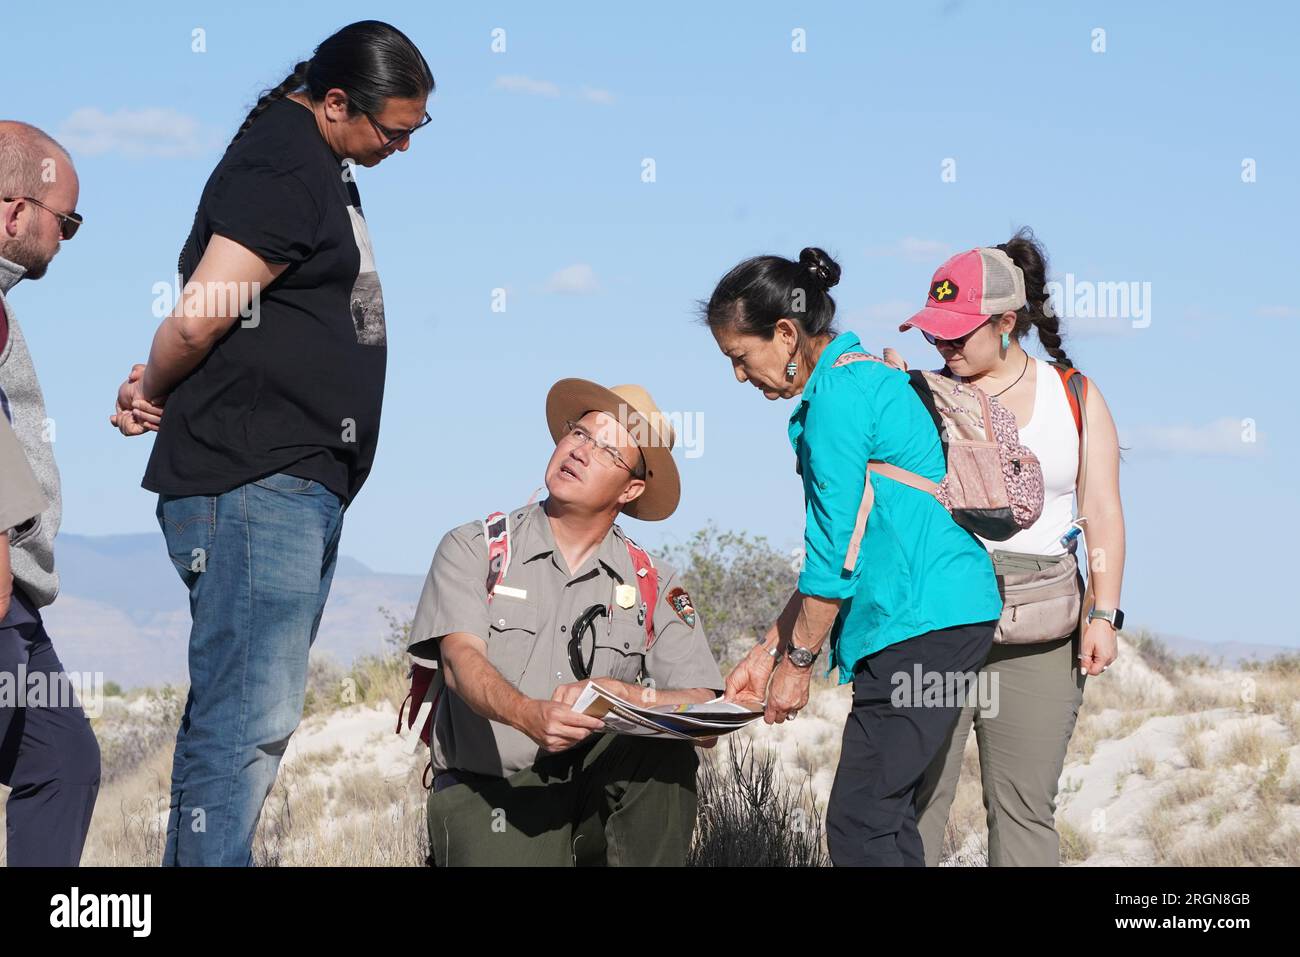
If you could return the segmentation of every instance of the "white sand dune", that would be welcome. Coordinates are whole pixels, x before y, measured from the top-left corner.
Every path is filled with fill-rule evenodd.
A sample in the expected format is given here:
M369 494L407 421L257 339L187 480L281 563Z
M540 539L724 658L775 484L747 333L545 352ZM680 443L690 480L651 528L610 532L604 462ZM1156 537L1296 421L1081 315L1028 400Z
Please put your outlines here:
M1215 668L1147 656L1122 639L1120 659L1105 675L1090 680L1061 780L1057 817L1065 863L1101 866L1300 863L1300 712L1300 673L1282 667L1256 671ZM262 863L314 865L353 864L417 865L423 863L425 748L412 753L394 731L399 678L392 677L364 703L324 710L305 719L291 741L259 831L257 858ZM153 865L160 859L173 733L182 695L167 693L108 699L96 723L107 770L83 862L104 865ZM804 787L822 812L832 784L852 687L817 681L811 701L796 720L779 726L751 725L739 734L757 747L776 750L789 785ZM979 865L986 861L986 836L973 737L950 820L951 838L946 865Z

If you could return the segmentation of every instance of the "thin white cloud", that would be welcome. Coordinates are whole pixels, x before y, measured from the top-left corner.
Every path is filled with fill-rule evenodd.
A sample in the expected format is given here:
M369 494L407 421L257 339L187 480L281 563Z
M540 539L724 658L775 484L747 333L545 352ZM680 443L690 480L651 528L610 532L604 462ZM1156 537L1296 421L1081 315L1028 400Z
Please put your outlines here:
M1262 307L1258 310L1258 314L1262 317L1266 318L1285 319L1300 319L1300 308L1284 305L1268 305Z
M576 93L565 93L559 85L551 81L523 75L500 75L495 78L492 89L524 95L557 98L563 96L571 96L589 103L606 106L612 105L617 97L609 90L592 87L584 87Z
M1159 426L1140 426L1123 430L1121 444L1135 453L1155 453L1212 456L1241 457L1259 454L1265 435L1256 429L1252 421L1240 418L1224 417L1202 425L1182 424Z
M547 291L554 293L583 295L595 292L599 287L593 268L589 264L577 263L563 268L554 273L547 282L546 287Z
M900 258L915 262L932 263L936 268L951 255L951 247L944 242L914 237L907 237L890 244L868 247L866 254L873 258L883 257Z
M114 153L130 157L151 157L174 158L201 155L218 143L215 136L205 132L198 119L170 108L120 109L110 114L95 107L83 107L75 111L63 121L55 135L73 154L98 155Z
M495 78L493 85L494 89L520 94L551 97L558 97L561 89L555 84L549 81L540 80L522 75L502 75Z

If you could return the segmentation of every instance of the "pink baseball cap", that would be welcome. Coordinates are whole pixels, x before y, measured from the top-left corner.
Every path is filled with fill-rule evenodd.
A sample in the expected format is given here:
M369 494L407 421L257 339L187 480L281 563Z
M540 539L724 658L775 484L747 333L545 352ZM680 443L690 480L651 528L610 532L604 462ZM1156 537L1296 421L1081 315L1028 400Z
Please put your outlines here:
M1023 272L1002 249L981 247L954 255L933 274L926 306L899 327L902 332L913 326L939 339L957 339L975 330L991 316L1020 309L1027 304Z

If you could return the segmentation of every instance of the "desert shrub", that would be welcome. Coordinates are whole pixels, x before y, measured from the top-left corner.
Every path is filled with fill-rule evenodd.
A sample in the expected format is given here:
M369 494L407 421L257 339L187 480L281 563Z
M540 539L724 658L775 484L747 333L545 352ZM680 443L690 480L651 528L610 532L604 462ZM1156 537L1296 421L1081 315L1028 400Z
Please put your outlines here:
M722 532L710 524L693 535L686 544L665 549L665 555L676 568L692 598L715 655L724 666L732 663L775 622L798 581L797 565L790 556L774 548L761 536L752 537L743 532Z
M1175 680L1180 659L1163 641L1144 629L1131 633L1125 632L1124 636L1132 645L1134 649L1153 670L1167 679Z
M185 705L185 695L170 685L165 685L162 689L145 691L141 696L148 704L140 714L130 715L126 712L111 717L107 715L92 720L101 755L101 785L111 782L131 772L158 750L175 739Z
M344 677L344 672L334 659L328 656L312 654L309 660L307 683L304 700L303 717L305 718L317 713L335 710L339 706Z
M1280 653L1270 658L1262 660L1246 660L1240 663L1241 671L1255 672L1278 677L1290 677L1300 674L1300 653Z
M687 863L692 866L818 867L830 864L823 843L823 826L806 785L797 788L787 780L775 752L730 738L716 749L721 755L704 751L698 779L699 810L694 841Z

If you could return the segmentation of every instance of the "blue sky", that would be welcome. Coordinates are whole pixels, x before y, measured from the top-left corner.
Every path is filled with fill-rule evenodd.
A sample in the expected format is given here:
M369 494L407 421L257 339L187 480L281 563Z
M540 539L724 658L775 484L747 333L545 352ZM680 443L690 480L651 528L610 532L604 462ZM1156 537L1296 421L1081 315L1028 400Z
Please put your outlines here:
M952 251L1004 241L1017 226L1032 225L1051 253L1053 278L1149 284L1148 318L1066 319L1068 351L1106 394L1128 448L1122 480L1130 543L1123 603L1133 624L1211 641L1244 640L1300 645L1288 584L1296 491L1295 397L1283 363L1300 348L1294 219L1300 206L1294 41L1300 17L1289 5L951 2L868 4L345 3L62 4L55 33L47 12L28 3L7 11L3 115L38 124L66 142L78 163L86 225L39 283L22 283L11 296L42 374L65 485L65 530L89 535L156 530L155 497L138 487L152 439L124 440L106 424L114 390L133 361L144 361L154 327L152 285L169 280L205 179L252 101L334 29L365 16L391 21L417 41L438 79L429 125L404 154L357 174L386 301L390 357L383 429L373 475L346 518L342 550L383 571L422 572L447 527L529 498L550 452L542 408L548 385L565 375L646 384L662 406L697 422L695 455L680 457L685 500L668 523L624 525L649 545L682 540L707 522L764 535L784 550L799 545L803 504L783 426L790 409L737 384L692 308L741 257L822 245L842 263L839 322L877 350L893 343L915 364L935 359L918 334L898 335L895 323L923 300L931 272ZM507 289L505 312L491 310L496 288ZM493 29L505 30L506 51L492 52ZM1257 441L1241 442L1242 420L1252 420ZM207 52L192 51L193 30L203 30ZM655 182L642 182L644 159L654 159ZM792 51L794 30L804 30L806 52Z

